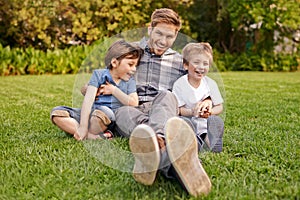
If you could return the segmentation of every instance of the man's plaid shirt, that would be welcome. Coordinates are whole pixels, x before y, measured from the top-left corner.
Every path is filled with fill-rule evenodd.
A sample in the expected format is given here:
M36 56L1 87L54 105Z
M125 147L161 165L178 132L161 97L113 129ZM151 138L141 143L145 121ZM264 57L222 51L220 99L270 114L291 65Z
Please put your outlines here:
M137 86L137 92L139 97L139 101L142 102L152 101L157 94L161 90L170 90L171 92L174 83L177 79L186 73L183 66L182 56L177 52L169 48L162 56L158 56L150 52L147 42L144 37L140 42L140 47L144 50L144 54L141 59L136 71L135 78Z

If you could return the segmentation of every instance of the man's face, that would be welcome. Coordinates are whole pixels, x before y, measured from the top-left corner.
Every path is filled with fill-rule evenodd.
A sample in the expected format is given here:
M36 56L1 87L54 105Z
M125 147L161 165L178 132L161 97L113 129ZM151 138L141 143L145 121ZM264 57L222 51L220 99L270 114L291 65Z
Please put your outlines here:
M148 32L150 37L148 42L149 48L150 46L151 51L157 55L162 55L167 49L171 47L176 39L178 33L177 28L175 25L167 24L163 23L159 23L154 27L149 27Z

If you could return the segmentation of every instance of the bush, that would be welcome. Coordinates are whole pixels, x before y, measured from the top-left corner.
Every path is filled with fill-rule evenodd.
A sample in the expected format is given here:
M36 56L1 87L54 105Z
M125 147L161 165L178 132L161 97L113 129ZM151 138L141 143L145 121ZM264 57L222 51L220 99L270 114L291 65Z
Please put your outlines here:
M82 63L87 56L92 50L93 46L80 46L72 47L63 50L59 49L43 51L35 49L31 47L25 49L19 48L15 48L11 49L8 45L4 49L0 43L0 75L13 75L36 74L72 74L77 73Z
M104 67L103 59L106 52L98 48L98 42L92 45L73 46L65 49L58 49L43 51L29 47L25 49L17 48L3 47L0 43L0 75L6 75L45 74L73 74L77 73L81 66L86 70L90 71L95 68ZM215 64L219 71L295 71L300 70L298 57L296 55L284 54L266 54L268 53L256 54L252 53L232 54L226 53L222 54L216 51L215 50L214 55ZM92 52L94 48L96 51Z
M251 53L247 52L239 54L234 54L226 53L222 54L215 51L215 62L217 66L220 71L263 71L267 72L282 71L288 72L292 71L296 71L300 69L300 63L296 54L275 54L261 51L263 52L259 54Z

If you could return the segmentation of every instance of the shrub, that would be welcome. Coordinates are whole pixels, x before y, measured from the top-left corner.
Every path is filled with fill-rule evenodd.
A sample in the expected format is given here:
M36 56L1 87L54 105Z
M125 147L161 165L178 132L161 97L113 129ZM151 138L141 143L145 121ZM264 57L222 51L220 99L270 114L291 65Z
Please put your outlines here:
M220 71L263 71L267 72L280 71L286 71L286 72L299 70L300 64L297 54L277 54L269 53L262 51L262 53L258 54L246 52L239 54L234 54L226 53L222 54L215 52L215 61L217 66Z
M81 46L71 47L63 50L59 49L50 50L44 51L38 50L31 47L25 49L17 48L12 49L8 46L4 48L0 43L0 75L13 75L36 74L73 74L77 72L81 65L83 61L92 50L93 46Z
M104 67L103 59L106 52L104 47L105 43L101 40L91 45L86 45L74 46L64 49L56 49L44 51L29 47L25 49L19 48L10 48L9 46L3 47L0 43L0 75L13 75L36 74L76 74L81 66L83 70L90 71L96 68ZM261 54L247 53L236 54L224 53L223 54L216 51L214 53L214 58L215 64L219 71L296 71L300 69L299 65L300 61L296 54L271 54L263 51ZM98 45L101 41L101 46Z

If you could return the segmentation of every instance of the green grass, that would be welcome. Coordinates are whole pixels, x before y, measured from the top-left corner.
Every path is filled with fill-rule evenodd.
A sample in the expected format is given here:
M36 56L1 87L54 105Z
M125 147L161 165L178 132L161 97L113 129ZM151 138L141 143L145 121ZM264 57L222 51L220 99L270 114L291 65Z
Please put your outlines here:
M0 159L0 199L193 199L181 187L177 182L168 180L159 174L153 186L144 186L135 182L130 173L121 171L105 165L90 153L85 143L79 142L67 136L50 122L49 113L52 107L59 105L65 105L72 106L72 93L75 75L45 75L43 76L30 76L0 77L1 96L0 101L0 127L1 137L0 146L1 150ZM213 184L212 191L205 199L300 199L300 73L227 72L221 74L223 79L226 92L226 113L224 143L224 151L219 154L208 153L200 154L204 167L209 175ZM128 149L127 140L120 140L111 141L117 148ZM104 157L111 154L102 149Z

